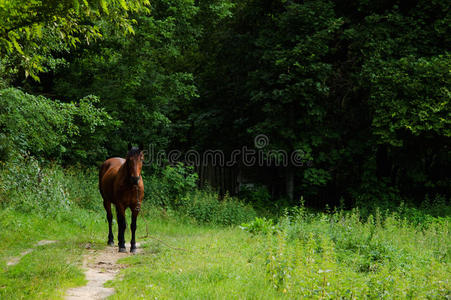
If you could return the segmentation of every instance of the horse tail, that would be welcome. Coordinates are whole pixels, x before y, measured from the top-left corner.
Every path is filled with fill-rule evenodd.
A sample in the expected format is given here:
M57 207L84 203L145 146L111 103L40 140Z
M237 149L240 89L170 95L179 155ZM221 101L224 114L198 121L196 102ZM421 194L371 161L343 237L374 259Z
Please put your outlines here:
M104 175L107 170L108 169L107 164L105 161L99 168L99 189L102 195L102 179Z

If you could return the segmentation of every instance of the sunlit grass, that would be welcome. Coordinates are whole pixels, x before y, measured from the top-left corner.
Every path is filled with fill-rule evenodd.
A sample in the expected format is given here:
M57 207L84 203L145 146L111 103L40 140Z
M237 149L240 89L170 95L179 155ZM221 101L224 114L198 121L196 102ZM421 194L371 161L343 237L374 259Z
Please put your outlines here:
M9 209L1 209L0 214L2 229L0 236L0 242L2 246L0 252L0 299L60 299L64 294L67 288L85 284L84 275L80 267L82 258L86 244L91 243L93 247L100 246L100 221L86 219L86 226L80 227L70 222L63 222L37 215L20 213ZM32 250L21 258L17 264L8 266L7 262L27 249ZM36 242L43 239L57 242L37 247Z
M261 240L252 237L247 233L238 228L228 228L209 226L201 226L184 223L173 222L152 222L151 234L160 241L147 238L143 254L123 259L121 262L130 264L130 268L123 270L121 276L109 284L118 291L111 299L125 299L135 297L146 299L183 299L228 299L232 298L247 299L266 299L280 296L271 286L264 276L263 257L265 247Z
M240 228L209 225L199 225L194 221L165 214L159 208L141 215L138 221L137 241L141 243L142 253L122 259L120 263L128 265L115 279L107 284L117 290L111 299L226 299L266 299L307 297L312 298L369 297L402 298L445 297L450 294L450 265L449 226L447 222L434 224L420 229L401 220L390 217L380 221L362 220L356 214L342 215L297 215L274 226L274 233L252 234ZM102 213L88 213L78 212L78 217L86 217L85 225L79 226L77 222L58 221L40 216L23 214L4 208L0 213L4 229L0 236L0 241L5 247L1 250L0 299L60 299L67 288L84 284L84 276L81 270L81 262L86 243L95 248L102 248L106 243L107 224ZM16 266L6 266L6 260L28 248L35 248L33 252L25 255ZM35 242L41 239L57 239L57 243L36 247ZM131 238L128 232L125 239Z

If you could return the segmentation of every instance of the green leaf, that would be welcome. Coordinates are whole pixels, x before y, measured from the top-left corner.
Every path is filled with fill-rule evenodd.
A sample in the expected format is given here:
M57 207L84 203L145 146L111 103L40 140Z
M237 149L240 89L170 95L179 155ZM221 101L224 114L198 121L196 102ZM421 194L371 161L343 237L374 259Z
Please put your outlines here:
M24 55L24 53L21 46L20 45L15 38L11 38L11 41L14 46L14 47L20 54Z
M119 0L120 5L125 9L123 10L128 10L129 9L125 0Z
M107 1L103 0L100 0L100 4L101 6L103 11L107 14L109 14L108 6Z

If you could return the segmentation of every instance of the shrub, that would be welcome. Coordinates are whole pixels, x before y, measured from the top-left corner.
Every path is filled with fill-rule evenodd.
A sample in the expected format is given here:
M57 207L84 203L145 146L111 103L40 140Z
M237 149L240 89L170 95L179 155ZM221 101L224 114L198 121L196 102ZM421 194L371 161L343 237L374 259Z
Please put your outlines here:
M411 202L404 202L400 197L392 201L388 201L383 196L383 200L379 201L374 199L373 200L367 199L367 202L358 202L359 213L361 217L368 218L370 215L381 214L381 217L386 217L393 212L396 212L398 217L405 220L411 224L417 226L428 226L431 222L435 222L446 217L451 215L451 207L449 204L449 200L444 196L438 194L433 197L426 195L425 200L421 202L420 206L415 205Z
M275 229L275 227L272 219L267 220L264 216L263 218L256 217L254 220L248 223L243 223L241 226L242 229L247 231L253 234L261 234L259 233L266 234L273 233Z
M149 205L160 206L175 208L179 205L180 199L188 193L193 191L196 189L198 176L193 172L193 168L180 163L173 166L168 165L162 169L158 168L149 176L143 177L146 190L145 197L146 197L144 201Z
M254 206L259 207L266 207L270 206L271 196L266 186L258 185L255 186L242 186L239 196L244 200L250 203Z
M10 207L22 212L40 214L47 217L62 218L72 219L75 212L83 210L81 208L98 211L102 211L102 201L99 193L97 189L97 177L93 170L88 170L84 172L77 169L64 170L61 166L53 164L45 165L40 163L33 157L25 157L17 156L9 162L3 162L0 171L0 204L4 207Z
M94 168L82 168L74 167L72 168L68 168L64 170L64 174L66 182L65 188L66 188L72 202L81 208L93 211L104 212L103 204L103 200L98 189L98 170Z
M239 224L246 222L255 218L256 214L255 210L250 206L234 198L226 196L223 200L218 200L219 196L215 193L210 191L202 191L196 190L196 191L189 193L181 199L180 204L178 208L180 212L192 218L199 223L211 223L221 225L230 225Z

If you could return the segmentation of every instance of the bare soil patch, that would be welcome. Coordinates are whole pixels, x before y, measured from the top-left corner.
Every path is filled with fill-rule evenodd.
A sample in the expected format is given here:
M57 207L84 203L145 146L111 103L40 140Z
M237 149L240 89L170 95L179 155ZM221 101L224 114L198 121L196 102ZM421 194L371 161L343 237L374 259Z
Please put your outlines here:
M19 263L21 259L21 258L30 253L35 250L34 249L34 248L29 248L22 252L17 256L12 258L7 262L7 266L13 266ZM35 248L36 246L41 246L57 242L53 240L41 240L35 244Z
M114 289L104 287L104 285L108 280L112 280L120 270L127 266L117 263L118 259L132 255L131 253L119 253L117 246L110 247L100 250L89 250L88 254L84 258L83 262L87 283L85 286L69 289L66 294L65 300L90 299L104 299L114 293ZM140 245L137 243L137 253L141 253ZM130 244L125 245L129 251L130 248Z

